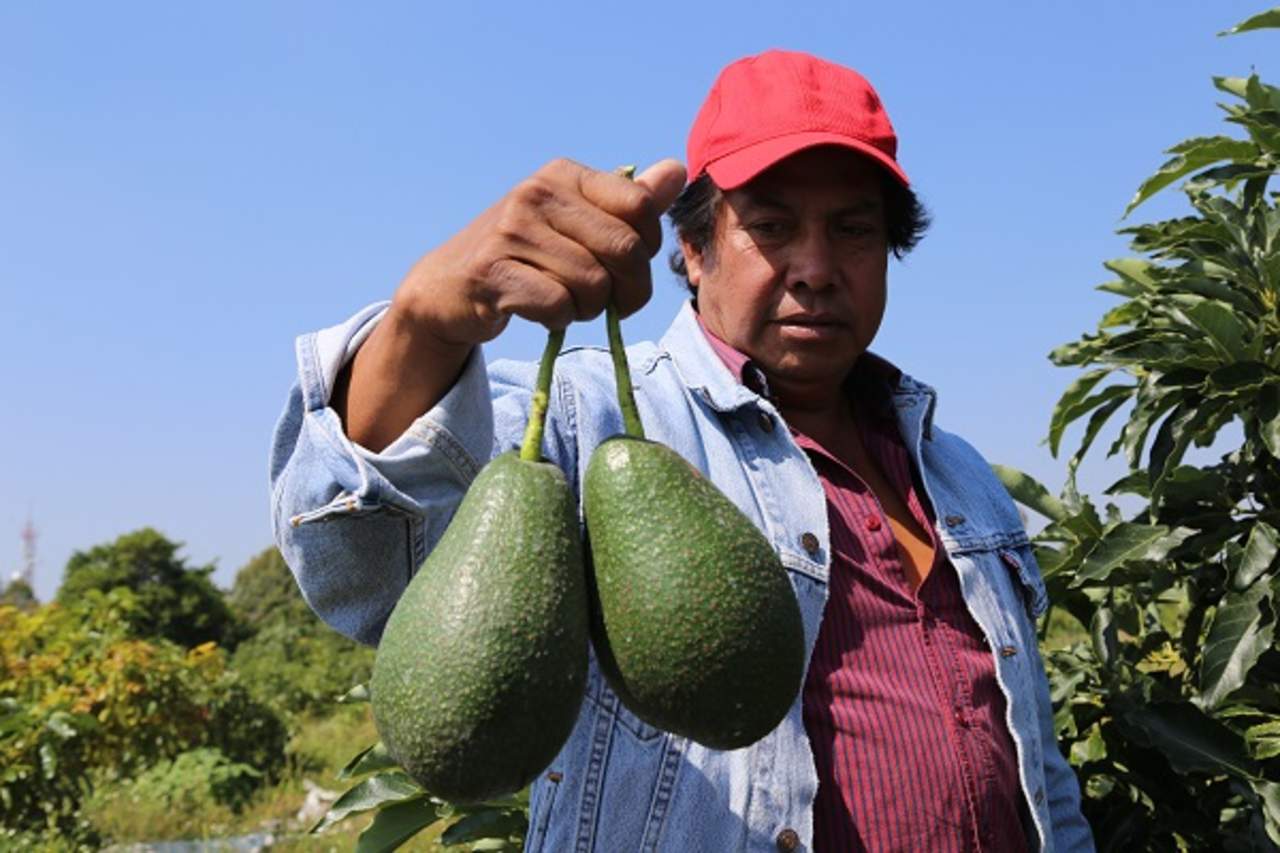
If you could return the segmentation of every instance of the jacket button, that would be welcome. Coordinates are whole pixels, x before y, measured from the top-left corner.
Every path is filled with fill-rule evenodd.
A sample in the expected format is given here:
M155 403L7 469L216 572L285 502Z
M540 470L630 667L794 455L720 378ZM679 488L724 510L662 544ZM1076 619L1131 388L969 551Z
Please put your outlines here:
M965 522L965 518L960 515L949 515L945 517L945 522L948 527L955 527Z
M818 538L811 532L805 532L800 538L800 542L805 551L813 557L818 553L820 546Z
M758 423L761 430L766 433L771 433L774 428L774 422L772 417L768 412L760 411L758 417Z
M779 851L794 851L798 849L800 844L800 840L797 832L789 827L779 832L776 838L776 845Z
M1036 805L1042 804L1044 800L1044 792L1042 788L1037 790L1033 798Z

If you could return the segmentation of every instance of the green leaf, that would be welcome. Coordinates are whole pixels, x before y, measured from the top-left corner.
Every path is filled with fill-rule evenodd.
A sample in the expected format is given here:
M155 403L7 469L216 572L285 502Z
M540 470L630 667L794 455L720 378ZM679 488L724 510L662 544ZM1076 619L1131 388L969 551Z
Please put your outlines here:
M1273 28L1280 27L1280 7L1257 14L1218 34L1223 36L1241 33L1264 28Z
M1265 522L1259 521L1254 523L1234 574L1233 585L1237 591L1242 591L1252 586L1257 579L1269 569L1280 549L1280 532Z
M1057 445L1062 437L1062 428L1086 413L1101 406L1107 413L1092 429L1093 435L1097 435L1098 429L1101 429L1107 418L1137 391L1138 386L1108 386L1095 394L1091 394L1062 414L1063 419L1056 433L1050 433L1051 452L1057 457ZM1087 438L1087 442L1093 442L1093 436Z
M1258 796L1265 822L1267 836L1274 845L1280 848L1280 783L1260 780L1253 780L1251 784L1254 791Z
M1135 299L1147 292L1148 288L1138 286L1130 282L1123 280L1112 280L1099 285L1095 288L1102 292L1114 294L1130 299Z
M1165 478L1164 489L1166 506L1184 508L1199 505L1221 505L1227 492L1228 480L1217 471L1186 465L1179 465L1168 472ZM1231 504L1228 499L1224 508L1229 509Z
M1180 403L1162 423L1151 446L1148 468L1148 476L1154 502L1158 497L1165 476L1179 464L1186 450L1204 427L1223 408L1220 401L1210 404L1189 399Z
M1122 216L1128 216L1137 206L1160 190L1187 174L1222 160L1253 160L1257 155L1257 149L1253 143L1224 136L1191 138L1168 150L1176 155L1160 167L1158 171L1144 182L1126 208Z
M1244 779L1253 778L1255 769L1246 751L1242 737L1188 703L1152 703L1131 708L1123 713L1123 720L1131 727L1134 738L1161 752L1177 773L1186 774L1200 772L1214 775L1224 773Z
M523 849L521 842L514 842L504 839L484 839L474 843L471 849L472 853L515 853Z
M63 740L67 740L75 737L78 732L72 722L73 718L69 713L62 711L57 711L52 713L45 723L46 728Z
M1046 517L1055 521L1063 521L1072 514L1060 501L1053 497L1043 485L1030 476L1014 468L993 463L992 469L1013 499Z
M1097 410L1091 417L1079 447L1068 462L1069 476L1073 478L1078 467L1099 432L1114 412L1128 400L1129 395L1124 395L1110 401Z
M490 838L503 839L513 837L523 837L528 827L528 820L522 812L506 809L487 809L466 816L449 827L441 836L441 842L445 847Z
M1263 760L1275 757L1280 754L1280 720L1274 719L1267 722L1249 727L1245 732L1245 740L1253 757L1258 760Z
M1050 420L1049 439L1051 454L1056 457L1061 434L1069 422L1079 415L1070 416L1072 412L1098 383L1112 371L1108 367L1089 371L1083 374L1070 384L1056 404Z
M1250 332L1234 312L1228 307L1215 301L1205 300L1181 312L1192 324L1205 334L1207 338L1222 355L1231 360L1243 360L1245 356L1245 339Z
M1209 266L1200 260L1183 266L1171 281L1171 287L1180 292L1194 294L1226 303L1251 317L1258 314L1260 306L1248 291L1240 289L1237 282L1240 277L1235 270L1219 269L1215 274L1230 276L1233 283L1228 284L1217 278L1210 277L1205 273Z
M358 703L370 701L370 696L367 684L357 684L336 700L338 704Z
M1109 260L1103 263L1104 267L1120 275L1124 281L1129 282L1141 288L1141 292L1150 291L1156 289L1159 283L1157 275L1163 272L1161 267L1149 260L1138 258L1129 257Z
M1104 490L1104 494L1134 494L1144 498L1149 498L1149 485L1146 473L1142 471L1132 471L1112 484Z
M1103 389L1097 393L1081 398L1076 394L1078 382L1073 384L1058 402L1051 420L1049 440L1051 454L1057 457L1060 441L1065 427L1090 411L1118 399L1122 402L1132 396L1138 387L1134 385L1113 385Z
M1247 78L1235 77L1213 77L1213 84L1220 90L1236 96L1243 99L1245 95L1247 83Z
M1103 581L1115 569L1127 562L1135 560L1162 561L1170 551L1194 532L1183 527L1172 531L1164 525L1146 525L1134 523L1121 523L1107 532L1085 558L1083 563L1072 582L1073 587L1087 581Z
M344 766L335 777L339 780L343 780L367 773L397 766L397 762L390 755L383 743L379 741L359 753Z
M1274 632L1274 622L1270 608L1271 586L1265 583L1256 583L1244 592L1228 591L1218 605L1203 649L1198 704L1204 709L1213 709L1232 692L1244 684L1249 671L1264 651L1270 647Z
M1280 459L1280 390L1273 386L1265 389L1259 396L1257 412L1260 436L1269 453L1275 458Z
M1208 385L1214 392L1226 394L1255 390L1280 379L1273 374L1262 364L1252 361L1245 361L1231 364L1213 371L1208 377Z
M43 775L46 780L51 780L55 778L57 774L58 764L56 751L51 743L46 742L40 745L38 752Z
M1094 612L1090 627L1090 635L1095 655L1104 666L1110 663L1115 654L1118 640L1117 628L1113 612L1109 606L1099 606Z
M1132 325L1146 314L1148 308L1141 300L1131 299L1107 311L1099 322L1097 327L1101 330L1123 326Z
M371 824L359 837L356 847L356 853L387 853L396 849L415 835L440 819L438 807L424 794L417 798L388 805L379 811Z
M424 790L402 771L388 771L363 780L341 795L321 821L310 831L319 832L353 814L370 810L386 804L400 802L425 795Z

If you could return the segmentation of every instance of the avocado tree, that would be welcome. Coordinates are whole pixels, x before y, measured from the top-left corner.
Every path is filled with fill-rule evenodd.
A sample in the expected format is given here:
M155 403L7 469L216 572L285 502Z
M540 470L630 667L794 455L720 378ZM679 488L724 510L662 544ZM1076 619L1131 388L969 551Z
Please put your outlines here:
M181 545L170 540L152 528L142 528L90 549L73 553L66 566L63 582L57 592L56 601L69 607L84 598L91 589L106 593L117 587L128 588L136 597L140 606L129 613L133 635L142 638L163 638L190 649L205 642L215 642L225 647L233 647L240 632L221 591L209 578L215 566L191 567L178 555Z
M1053 602L1044 642L1062 747L1081 776L1086 814L1103 850L1176 849L1251 850L1280 846L1280 658L1275 635L1280 579L1280 210L1268 182L1280 167L1280 89L1252 77L1213 79L1230 101L1222 106L1236 134L1191 138L1169 149L1173 157L1140 187L1125 214L1179 179L1192 209L1189 215L1123 229L1140 255L1104 264L1117 277L1099 288L1124 300L1103 316L1096 331L1053 351L1054 364L1088 369L1069 386L1052 413L1048 441L1056 456L1067 426L1088 416L1078 448L1068 461L1066 489L1058 499L1020 472L998 469L1014 497L1050 520L1037 539L1037 555ZM1107 454L1123 454L1129 473L1105 491L1139 510L1127 514L1111 502L1100 508L1076 489L1075 470L1116 413L1123 422ZM1280 8L1250 18L1227 33L1280 26ZM1192 458L1219 455L1218 460L1196 465ZM1193 444L1213 452L1187 455Z

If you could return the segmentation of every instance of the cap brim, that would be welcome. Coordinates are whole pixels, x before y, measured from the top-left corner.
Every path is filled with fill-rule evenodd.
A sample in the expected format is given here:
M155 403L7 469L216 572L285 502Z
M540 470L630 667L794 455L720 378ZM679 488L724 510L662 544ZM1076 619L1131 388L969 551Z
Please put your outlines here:
M909 179L896 161L871 144L844 135L827 132L807 132L786 135L763 141L723 156L707 164L706 169L716 186L723 190L730 190L745 184L773 165L799 151L819 145L839 145L866 155L884 167L905 186L910 186Z

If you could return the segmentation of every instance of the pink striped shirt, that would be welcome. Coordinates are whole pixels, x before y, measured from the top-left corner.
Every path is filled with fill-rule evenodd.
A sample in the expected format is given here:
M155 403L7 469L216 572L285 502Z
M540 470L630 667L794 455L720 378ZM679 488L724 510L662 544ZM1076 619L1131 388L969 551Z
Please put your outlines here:
M934 544L934 565L918 591L911 588L894 534L875 494L851 468L808 437L792 430L798 445L809 455L827 496L832 555L828 600L803 689L802 706L820 784L814 806L815 850L830 853L853 851L1026 851L1029 847L1021 817L1024 808L1018 779L1015 749L1005 724L1005 700L996 682L993 656L961 595L957 573L934 535L932 508L922 499L906 449L891 414L872 401L856 397L855 413L864 445ZM716 353L741 382L766 394L762 375L748 359L702 327ZM897 370L873 357L861 359L849 388L895 379Z

